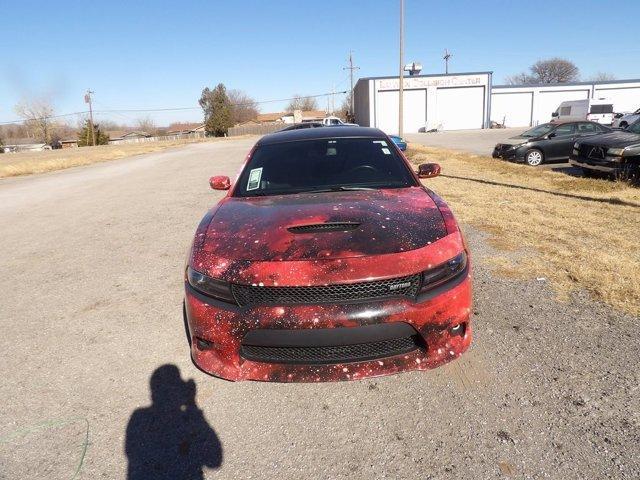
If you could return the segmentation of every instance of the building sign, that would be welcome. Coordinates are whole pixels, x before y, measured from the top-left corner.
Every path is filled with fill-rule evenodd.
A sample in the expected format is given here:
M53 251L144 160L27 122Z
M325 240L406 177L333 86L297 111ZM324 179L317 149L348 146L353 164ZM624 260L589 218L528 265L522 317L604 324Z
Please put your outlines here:
M418 89L430 87L448 87L471 86L483 86L488 84L488 74L482 74L478 75L449 76L433 77L404 77L403 89ZM399 83L397 78L392 79L382 79L377 81L378 91L385 90L399 90Z

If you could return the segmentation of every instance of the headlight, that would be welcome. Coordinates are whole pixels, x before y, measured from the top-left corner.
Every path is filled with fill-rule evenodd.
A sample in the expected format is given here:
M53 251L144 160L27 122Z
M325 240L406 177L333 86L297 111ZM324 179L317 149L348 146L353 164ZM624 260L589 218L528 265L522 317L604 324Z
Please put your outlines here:
M228 282L210 277L192 269L191 267L188 267L187 272L187 279L189 284L196 290L203 294L228 303L236 303L236 302L231 292L231 288Z
M423 272L422 277L421 293L434 288L458 276L466 269L467 263L467 255L465 251L462 252L445 263Z
M607 151L607 155L622 156L625 150L624 148L609 148Z
M573 146L573 148L578 149L579 149L580 145L578 142L575 142Z

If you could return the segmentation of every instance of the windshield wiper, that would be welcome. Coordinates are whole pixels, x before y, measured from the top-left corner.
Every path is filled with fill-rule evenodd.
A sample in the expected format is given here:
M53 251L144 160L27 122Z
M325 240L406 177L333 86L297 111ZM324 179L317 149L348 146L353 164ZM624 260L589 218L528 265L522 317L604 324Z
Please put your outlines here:
M295 194L302 193L325 193L329 192L352 191L367 191L374 190L377 188L367 187L343 186L335 186L335 187L305 190L290 192Z

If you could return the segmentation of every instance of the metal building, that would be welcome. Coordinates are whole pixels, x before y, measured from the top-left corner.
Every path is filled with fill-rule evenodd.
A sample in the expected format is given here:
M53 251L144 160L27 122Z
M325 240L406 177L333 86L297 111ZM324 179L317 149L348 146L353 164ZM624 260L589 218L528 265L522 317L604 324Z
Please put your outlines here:
M615 112L631 112L640 108L640 79L593 82L581 82L560 84L514 85L491 86L492 72L474 72L445 75L418 75L404 77L403 131L407 134L435 129L442 130L477 129L488 128L491 121L504 124L508 127L527 127L550 121L551 115L563 101L586 99L603 99L612 101ZM361 78L354 88L354 110L355 120L358 125L376 127L388 133L398 133L398 112L399 87L398 76Z
M446 130L487 128L490 116L491 88L491 72L477 72L443 75L419 75L404 77L403 82L404 95L403 116L403 131L409 133L435 129ZM359 79L354 89L354 111L356 123L362 126L376 127L388 133L396 133L398 129L398 119L399 81L397 77L376 77Z
M492 87L491 112L491 120L499 123L503 123L508 127L523 127L537 125L551 120L551 115L563 101L590 99L588 98L609 100L613 103L615 112L631 112L640 108L640 80L618 80L614 81L565 83L550 85L504 85Z

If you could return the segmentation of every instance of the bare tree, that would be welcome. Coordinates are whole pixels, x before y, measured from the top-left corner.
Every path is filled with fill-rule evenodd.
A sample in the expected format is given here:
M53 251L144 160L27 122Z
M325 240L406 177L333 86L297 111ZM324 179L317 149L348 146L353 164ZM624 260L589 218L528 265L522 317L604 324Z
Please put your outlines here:
M591 81L607 81L616 80L616 76L613 74L606 72L598 72L595 74L588 78Z
M23 100L17 104L14 108L17 115L24 119L24 123L32 137L37 140L47 144L51 142L52 136L55 129L55 124L51 118L54 114L54 110L50 101L44 98Z
M143 132L153 135L157 132L157 127L154 121L151 117L147 116L148 117L138 119L136 123L136 129Z
M578 80L579 76L579 69L575 64L567 60L559 58L553 58L546 60L541 60L532 65L530 69L534 77L541 83L564 83Z
M243 91L235 89L227 91L227 95L231 103L231 107L232 119L234 124L240 123L251 120L256 119L259 111L257 102L251 97Z
M575 64L567 60L559 58L552 58L545 60L540 60L531 66L529 74L523 72L506 78L507 83L512 84L541 83L553 84L556 83L565 83L579 80L579 69Z
M292 112L295 110L309 111L314 110L318 110L318 105L317 100L313 97L303 97L296 94L290 102L286 109L290 112Z

